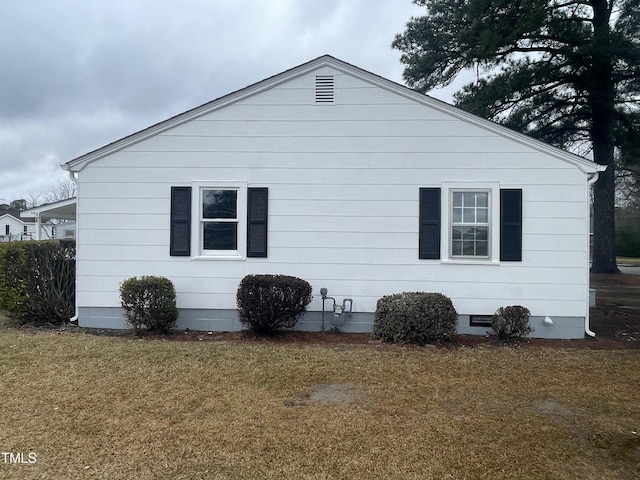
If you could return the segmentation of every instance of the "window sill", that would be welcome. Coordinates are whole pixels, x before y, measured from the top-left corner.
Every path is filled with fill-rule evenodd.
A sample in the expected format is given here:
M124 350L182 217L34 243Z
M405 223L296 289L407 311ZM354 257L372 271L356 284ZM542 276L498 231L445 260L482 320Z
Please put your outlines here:
M478 259L466 258L454 259L448 258L450 259L442 259L440 264L449 264L472 265L482 265L499 266L500 262L495 260L487 259Z
M247 257L237 254L239 255L201 255L195 256L190 259L193 261L245 261Z

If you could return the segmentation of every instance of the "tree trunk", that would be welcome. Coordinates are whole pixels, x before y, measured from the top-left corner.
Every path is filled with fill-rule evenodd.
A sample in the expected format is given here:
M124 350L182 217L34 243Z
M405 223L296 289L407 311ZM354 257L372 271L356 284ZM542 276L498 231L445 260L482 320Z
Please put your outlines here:
M615 87L613 80L613 68L610 50L610 35L609 20L610 14L607 0L594 0L593 34L591 80L589 98L593 116L591 131L594 161L607 166L607 170L601 173L594 187L594 232L592 266L591 271L595 273L618 273L615 252L615 176L613 132L614 124Z
M593 213L594 217L593 230L594 235L593 238L592 266L591 271L595 273L618 273L616 262L615 247L615 219L614 200L615 184L614 186L615 173L612 165L609 165L606 171L600 173L599 178L594 187L594 198Z

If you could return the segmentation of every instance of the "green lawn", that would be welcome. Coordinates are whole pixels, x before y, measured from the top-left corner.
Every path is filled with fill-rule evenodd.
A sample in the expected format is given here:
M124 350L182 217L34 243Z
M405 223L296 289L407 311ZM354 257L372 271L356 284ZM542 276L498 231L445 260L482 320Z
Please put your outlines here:
M0 479L351 479L615 479L640 478L640 350L606 351L532 347L487 347L450 349L389 346L325 346L203 341L187 343L94 336L52 331L37 333L5 328L0 331L0 387L3 409L0 418L0 451L35 455L36 463L0 463Z

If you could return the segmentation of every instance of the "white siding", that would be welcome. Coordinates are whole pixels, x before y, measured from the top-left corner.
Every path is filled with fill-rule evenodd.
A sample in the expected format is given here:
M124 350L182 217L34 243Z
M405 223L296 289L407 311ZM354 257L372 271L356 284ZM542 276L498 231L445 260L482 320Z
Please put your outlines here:
M237 284L245 274L276 273L296 275L312 283L316 297L310 309L319 310L319 288L328 287L330 296L354 298L353 311L373 313L378 297L401 291L436 291L450 296L460 314L492 314L500 305L524 304L536 315L584 317L587 313L587 242L586 175L572 165L397 94L337 71L322 69L244 99L128 147L88 165L79 175L78 210L79 243L78 258L78 304L82 307L118 307L118 283L132 275L166 275L175 283L180 308L234 309ZM460 264L418 259L418 195L420 187L441 187L444 182L490 182L502 188L523 189L523 262L468 263ZM169 256L169 224L170 186L206 182L245 181L251 186L269 186L269 258L240 261L201 261ZM336 104L315 106L313 87L315 73L336 75Z

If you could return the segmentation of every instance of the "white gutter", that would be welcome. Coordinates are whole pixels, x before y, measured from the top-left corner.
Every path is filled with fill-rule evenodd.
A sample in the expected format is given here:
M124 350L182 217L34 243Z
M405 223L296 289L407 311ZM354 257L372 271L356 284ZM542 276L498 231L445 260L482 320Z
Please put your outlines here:
M587 336L594 337L597 335L590 329L589 314L590 308L588 303L590 294L590 284L588 279L586 290L587 288L587 307L586 311L584 329ZM587 186L590 187L598 180L600 172L597 172L589 174L587 182ZM587 242L587 280L589 277L589 270L590 272L589 263L589 242ZM587 203L587 213L588 225L590 225L589 218L590 220L590 206L588 201ZM589 232L589 228L586 230ZM587 237L589 238L589 234Z

